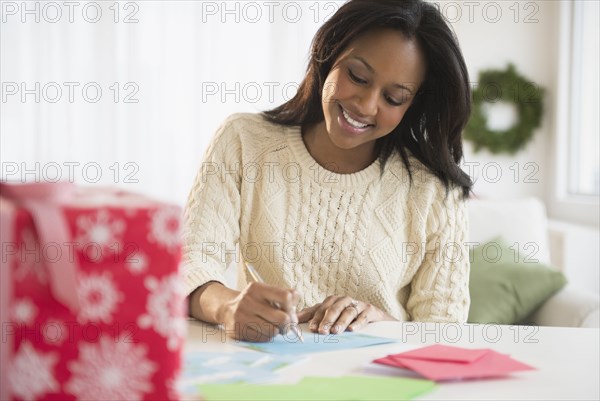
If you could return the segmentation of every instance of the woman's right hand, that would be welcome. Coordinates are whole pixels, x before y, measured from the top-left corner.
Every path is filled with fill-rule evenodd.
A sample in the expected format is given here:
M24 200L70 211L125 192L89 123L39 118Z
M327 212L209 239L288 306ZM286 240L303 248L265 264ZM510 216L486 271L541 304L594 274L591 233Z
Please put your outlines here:
M298 318L296 312L296 306L299 300L297 292L292 289L283 289L262 283L252 282L236 296L222 305L219 320L227 335L237 340L256 342L267 342L279 333L284 334L294 325L298 325Z

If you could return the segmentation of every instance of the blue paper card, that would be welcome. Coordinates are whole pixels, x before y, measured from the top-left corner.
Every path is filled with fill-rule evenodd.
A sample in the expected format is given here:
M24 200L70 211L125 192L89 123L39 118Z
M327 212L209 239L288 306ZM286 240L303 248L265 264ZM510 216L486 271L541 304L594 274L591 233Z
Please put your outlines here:
M271 341L262 343L242 342L238 344L249 349L281 355L292 355L325 352L356 348L398 342L394 339L353 332L345 332L337 335L331 334L327 335L323 335L316 333L309 333L304 336L304 344L297 337L279 335L274 337Z
M195 394L197 385L209 383L218 384L233 384L237 383L258 384L270 383L278 377L278 370L304 360L296 356L284 355L273 355L255 352L235 352L231 353L219 352L185 352L182 373L178 381L178 389L185 394Z

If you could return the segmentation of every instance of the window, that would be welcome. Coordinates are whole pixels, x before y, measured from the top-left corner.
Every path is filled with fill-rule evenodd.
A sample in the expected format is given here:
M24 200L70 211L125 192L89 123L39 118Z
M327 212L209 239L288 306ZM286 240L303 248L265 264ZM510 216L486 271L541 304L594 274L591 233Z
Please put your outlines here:
M597 197L600 193L600 173L599 112L600 108L599 95L600 82L599 77L600 65L599 61L600 35L598 20L600 9L598 1L577 1L573 2L572 17L570 97L571 99L569 129L568 179L567 190L568 195L581 196L593 196Z

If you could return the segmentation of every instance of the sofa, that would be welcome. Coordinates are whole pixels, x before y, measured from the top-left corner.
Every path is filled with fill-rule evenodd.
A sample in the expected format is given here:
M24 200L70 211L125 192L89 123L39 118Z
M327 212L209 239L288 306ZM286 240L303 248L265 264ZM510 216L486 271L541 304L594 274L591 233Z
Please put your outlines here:
M484 243L500 236L509 244L518 244L520 252L532 254L543 264L563 273L566 278L567 284L544 301L527 319L527 323L542 326L581 327L599 327L599 312L600 298L598 294L598 230L580 228L570 224L548 220L544 204L538 198L531 197L521 199L507 200L473 199L468 200L469 226L469 242L474 243ZM579 255L579 259L574 259L572 255Z

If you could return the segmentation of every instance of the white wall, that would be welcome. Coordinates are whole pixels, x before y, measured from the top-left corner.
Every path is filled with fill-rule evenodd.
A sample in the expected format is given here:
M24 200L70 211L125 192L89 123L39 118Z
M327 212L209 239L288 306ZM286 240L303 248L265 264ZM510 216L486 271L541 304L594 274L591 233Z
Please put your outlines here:
M184 203L204 152L217 127L227 115L240 111L256 112L271 108L289 98L302 78L312 37L336 3L288 2L142 1L117 3L120 12L115 23L114 2L79 2L70 21L69 8L57 1L62 17L58 19L56 8L38 2L2 2L2 19L0 39L0 71L4 98L0 104L0 158L2 165L1 178L19 181L48 181L59 177L83 184L95 182L99 172L98 184L117 185L179 204ZM103 92L97 102L92 102L81 91L87 83L99 87ZM71 102L65 82L74 82L74 96ZM53 84L62 89L62 97L57 102ZM94 7L84 6L100 5L101 15L97 22ZM118 102L114 100L116 81L120 90ZM22 95L21 86L38 93ZM134 103L124 102L127 94L133 94ZM127 16L136 21L124 23Z
M477 83L480 70L505 68L508 63L513 63L522 75L546 89L545 110L541 127L536 131L532 140L525 148L514 155L503 154L495 156L485 149L475 153L470 142L466 142L465 161L472 164L471 171L476 180L475 191L480 197L499 198L516 198L526 196L536 196L546 201L551 178L548 171L551 140L554 134L552 127L553 101L556 92L555 67L557 54L555 43L557 39L556 29L558 18L558 1L516 2L501 1L497 2L485 1L469 7L462 3L462 16L459 20L449 2L441 3L443 10L446 5L448 18L458 20L453 25L458 36L469 70L471 81Z

